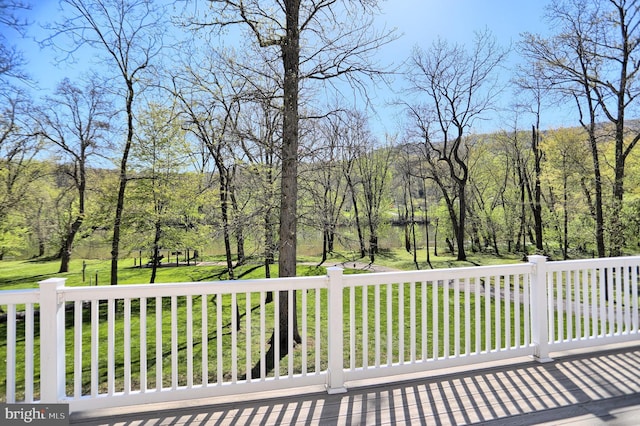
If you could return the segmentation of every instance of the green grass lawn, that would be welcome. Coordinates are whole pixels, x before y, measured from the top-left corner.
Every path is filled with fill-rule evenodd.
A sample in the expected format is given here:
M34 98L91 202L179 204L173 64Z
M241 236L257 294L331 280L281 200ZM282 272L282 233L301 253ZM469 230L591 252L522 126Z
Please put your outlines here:
M6 261L0 262L0 290L7 290L30 288L36 288L38 281L56 277L62 277L67 279L66 286L82 286L95 285L97 276L99 285L109 285L111 262L103 260L71 260L70 272L59 274L59 261ZM209 279L214 280L216 275L224 272L222 267L207 267L182 266L178 267L159 267L156 282L178 282L201 281ZM141 268L133 267L133 260L127 259L120 262L118 275L120 284L133 284L148 283L151 275L151 268ZM83 261L86 266L83 280Z
M230 296L225 296L222 301L209 297L207 346L208 350L208 383L229 380L234 359L240 375L244 374L246 362L245 339L247 331L245 325L246 305L244 295L238 295L237 300L240 330L237 335L237 356L233 358L231 352L232 345L231 328L233 311ZM146 386L151 389L157 385L156 375L160 359L163 371L161 375L164 386L171 386L171 298L161 298L162 318L160 323L156 322L156 299L147 299L147 323L144 331L147 343L146 362ZM391 289L393 311L392 318L388 318L386 298L387 286L381 286L379 326L382 332L379 351L381 364L411 359L409 327L398 329L398 288L395 284ZM100 323L97 339L93 340L90 325L84 324L82 341L83 369L82 373L83 393L88 394L91 375L90 364L92 344L97 343L99 356L98 366L99 392L107 391L107 348L108 331L107 324L108 304L103 302L99 305ZM358 320L355 327L355 349L353 354L347 337L350 325L348 321L349 290L345 288L345 321L344 366L349 367L352 354L356 366L363 366L366 345L367 365L375 365L374 325L377 320L373 311L374 301L374 290L369 288L366 295L370 309L368 317L368 340L362 341L363 327L360 312L355 316ZM307 330L300 330L307 344L308 372L324 371L327 362L325 346L319 357L321 363L315 364L316 355L314 347L317 327L321 341L326 341L327 328L326 305L326 292L322 290L320 299L322 316L318 325L314 316L315 291L308 291L307 296ZM187 364L186 312L188 301L186 297L177 297L176 301L178 324L178 385L187 385ZM140 302L134 299L131 304L131 333L132 387L137 390L141 377L141 367L140 333L139 318ZM193 354L194 384L201 384L202 354L201 326L202 322L201 297L197 296L191 299L193 318ZM115 315L115 376L120 377L124 374L125 356L123 335L125 327L123 302L112 308ZM74 346L73 327L74 311L67 311L67 371L68 375L67 392L73 393L72 375ZM17 370L19 389L23 387L24 353L24 327L18 326ZM254 315L251 324L252 343L251 352L252 365L260 358L259 319ZM444 354L444 327L445 319L440 309L437 333L439 342L438 357ZM302 370L302 345L297 345L293 355L294 371L299 374ZM266 341L273 326L273 304L266 304ZM434 332L430 323L427 329L427 358L432 357ZM420 319L418 319L416 349L418 359L422 358L422 332ZM156 329L162 327L162 348L160 357L156 357ZM449 329L449 354L453 355L455 339L454 328L452 324ZM362 290L357 288L355 305L358 312L362 309ZM220 311L222 327L219 335L216 327L218 302L222 304ZM288 357L281 360L280 375L287 374ZM405 292L405 317L410 316L409 293ZM260 305L259 294L253 294L250 306L254 308ZM218 345L222 346L221 371L216 353ZM405 347L401 355L399 343L400 333L404 335ZM122 380L116 380L115 391L124 390L124 384ZM393 327L392 338L388 341L386 335L388 323ZM438 295L440 307L444 302L444 292L439 288ZM88 319L91 311L88 306L83 308L83 316ZM450 312L454 309L453 290L449 298ZM429 288L427 305L432 306L432 292ZM0 377L6 377L5 364L0 367ZM471 340L475 342L475 327L470 327ZM298 306L301 306L302 292L297 292ZM302 313L298 312L298 323L302 326ZM480 351L484 349L485 337L483 333ZM0 333L6 334L4 323L0 328ZM36 361L35 374L38 378L39 366ZM0 391L6 395L3 380ZM6 344L1 344L0 351L6 350ZM419 303L416 308L419 314L421 307ZM465 333L464 329L460 339L464 340ZM473 313L475 302L470 305ZM491 301L491 313L495 309ZM460 316L464 324L464 313ZM36 319L35 331L39 325ZM39 340L36 336L35 348Z
M237 297L240 330L237 336L237 357L232 357L231 327L233 311L230 296L225 296L222 301L207 299L209 330L206 343L208 352L208 382L228 379L235 361L240 374L244 373L246 363L245 338L247 331L245 327L246 303L244 294ZM68 274L57 274L59 262L15 261L0 262L0 289L35 288L38 281L53 277L66 277L68 286L94 285L96 273L99 285L108 285L110 261L87 260L83 282L83 260L73 260ZM161 359L163 385L170 385L171 347L170 298L162 298L162 322L156 322L156 299L147 299L147 323L144 331L147 343L146 366L146 386L151 389L157 385L156 375ZM386 318L386 285L379 288L382 293L379 325L384 335L388 322L395 328L390 341L383 337L380 346L380 357L383 364L388 360L410 359L409 329L397 330L399 291L396 284L392 290L393 318ZM101 319L97 338L93 339L88 325L84 325L82 341L83 365L83 393L89 393L91 348L97 341L99 358L97 375L100 379L100 392L105 390L107 374L107 325L108 305L105 301L98 306ZM368 339L363 342L363 323L359 320L355 327L356 345L354 353L345 338L345 367L349 366L353 354L355 365L362 365L366 353L368 366L375 364L374 325L374 293L371 287L364 296L359 288L355 293L356 311L361 310L363 297L367 297L367 303L370 309L367 321ZM178 282L225 280L224 265L199 266L160 267L155 282ZM318 324L313 314L307 315L307 330L302 332L308 348L306 355L310 371L323 371L326 367L326 352L318 355L320 362L317 366L314 345L317 328L321 341L326 341L326 294L322 290L320 299L323 314ZM178 382L185 386L187 373L186 327L187 297L179 297L175 300L180 327L178 331ZM131 302L131 333L132 387L137 390L140 380L140 347L136 343L141 339L138 313L141 308L138 299ZM192 297L194 343L192 355L195 385L200 382L203 344L201 340L201 297ZM124 320L124 305L121 301L112 308L116 319L114 337L116 377L123 374L125 351L123 346ZM151 268L133 268L133 259L120 261L119 284L144 283L149 281ZM414 269L410 255L403 251L383 253L377 257L380 264L398 269ZM17 380L19 397L24 388L24 321L18 321L17 332ZM253 319L251 325L252 344L251 363L255 363L260 357L259 320ZM313 266L314 258L301 259L298 276L326 274L325 268ZM489 259L476 258L468 262L457 262L452 258L439 258L438 267L467 266L492 263ZM243 278L263 278L264 270L258 265L246 265L238 269L237 274L248 274ZM73 309L67 312L67 354L73 354ZM438 339L441 345L439 355L443 355L444 326L445 319L441 310L439 314ZM302 352L299 344L293 354L295 372L302 371ZM0 391L3 401L5 393L6 363L0 363ZM156 330L162 326L162 346L160 358L156 359ZM345 336L349 331L348 316L349 290L345 288ZM308 291L307 297L308 312L314 313L315 291ZM405 318L410 315L409 291L404 292ZM428 355L432 352L433 331L426 332ZM222 327L220 336L215 329L219 303ZM260 305L259 294L253 294L250 303L252 309ZM39 357L39 325L36 317L36 357ZM449 329L450 355L454 346L454 326ZM400 354L398 344L402 333L405 343L405 352ZM266 318L273 317L273 304L266 304ZM450 313L454 311L453 289L449 292ZM66 364L69 377L73 367L73 361L70 355ZM286 374L287 357L281 361L281 374ZM224 353L219 361L215 356L217 347L222 347ZM444 292L439 288L438 297L440 307L444 302ZM419 359L421 354L422 341L420 336L416 344ZM0 342L0 355L6 355L6 342ZM6 336L6 321L0 325L0 335ZM90 306L84 306L83 317L89 319ZM432 305L433 293L429 290L426 305ZM118 379L115 391L123 389L124 383ZM482 303L482 299L470 301L472 313L476 303ZM39 376L39 361L35 360L35 377ZM73 383L69 380L67 386L69 394L73 394ZM273 328L272 320L267 320L266 331ZM301 306L302 292L297 292L298 306ZM421 322L417 321L417 335L421 336ZM471 327L471 339L475 342L475 327ZM328 266L339 262L338 258L327 261ZM302 326L302 313L298 312L298 323ZM273 265L272 275L277 275L277 265ZM502 263L512 262L516 259L501 259ZM420 314L422 305L418 305L415 313ZM459 303L464 306L464 297ZM485 342L482 335L482 349ZM495 311L492 303L491 312Z

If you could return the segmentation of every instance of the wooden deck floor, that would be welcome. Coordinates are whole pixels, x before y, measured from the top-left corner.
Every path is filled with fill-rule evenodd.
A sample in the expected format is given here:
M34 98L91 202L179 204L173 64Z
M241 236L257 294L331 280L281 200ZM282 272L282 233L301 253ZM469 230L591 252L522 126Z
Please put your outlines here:
M355 387L343 394L329 395L325 392L301 393L296 396L279 396L256 400L230 401L203 400L163 405L129 407L92 413L73 413L70 423L78 425L146 425L322 425L396 425L400 424L445 425L479 424L498 425L525 425L542 424L565 425L640 425L640 341L637 345L610 348L596 352L553 355L556 361L543 364L524 358L501 365L485 366L481 369L439 371L427 377L397 380L391 383Z

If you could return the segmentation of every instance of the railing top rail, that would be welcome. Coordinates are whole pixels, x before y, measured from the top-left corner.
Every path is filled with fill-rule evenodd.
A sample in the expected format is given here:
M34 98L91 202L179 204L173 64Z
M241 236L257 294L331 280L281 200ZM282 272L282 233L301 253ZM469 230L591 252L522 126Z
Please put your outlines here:
M622 266L633 266L640 265L640 256L627 256L623 257L617 257L601 258L553 261L547 262L547 267L549 271L569 270L578 269L587 269Z
M328 284L328 275L311 277L297 277L270 279L232 280L209 282L168 283L152 284L132 284L115 286L85 287L63 287L60 292L64 301L153 297L184 296L190 295L239 293L264 291L265 292L326 288ZM342 281L345 287L374 284L450 280L501 275L532 273L533 263L518 263L514 264L412 271L383 272L366 274L344 275ZM554 261L546 262L547 271L586 269L627 266L640 266L640 256L627 256L623 257ZM39 303L39 289L0 290L0 304Z
M232 280L209 282L168 283L148 284L132 284L113 286L85 287L65 287L61 292L65 301L119 299L149 297L192 296L207 294L227 294L265 291L264 292L327 288L327 276L318 276L316 277L295 277L272 279L238 280Z
M7 304L39 303L40 290L36 288L37 289L2 290L4 291L0 291L0 305Z
M356 286L366 284L401 283L408 282L434 281L476 277L481 278L488 276L532 273L532 263L517 263L519 264L495 265L472 267L452 268L414 271L381 272L377 273L352 275L345 275L343 279L345 286Z

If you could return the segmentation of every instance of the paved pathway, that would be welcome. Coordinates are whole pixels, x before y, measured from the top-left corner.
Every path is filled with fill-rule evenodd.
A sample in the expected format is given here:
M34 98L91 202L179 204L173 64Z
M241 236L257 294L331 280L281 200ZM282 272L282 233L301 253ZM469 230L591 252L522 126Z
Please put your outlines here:
M524 357L501 365L494 363L477 370L454 369L434 372L429 376L409 379L396 377L392 383L354 387L344 394L329 395L325 392L300 393L295 396L283 395L256 400L204 400L113 409L92 413L77 413L71 416L71 424L96 426L173 425L395 425L401 424L442 425L483 424L488 425L535 425L539 424L562 425L640 425L640 342L634 346L627 345L594 352L555 355L555 362L541 364Z

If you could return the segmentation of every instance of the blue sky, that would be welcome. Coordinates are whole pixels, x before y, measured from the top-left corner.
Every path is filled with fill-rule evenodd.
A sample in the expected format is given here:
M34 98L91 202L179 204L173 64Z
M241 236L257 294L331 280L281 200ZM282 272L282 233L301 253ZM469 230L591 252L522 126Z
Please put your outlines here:
M543 32L545 27L542 17L544 12L545 0L387 0L381 3L384 18L388 22L390 27L397 27L404 35L404 43L411 45L416 43L429 44L431 40L439 36L453 42L466 43L470 41L474 31L488 27L504 45L518 39L520 32Z
M409 57L414 46L419 46L426 49L439 37L453 43L458 43L471 46L475 32L487 28L492 32L501 46L514 48L504 71L504 80L509 80L509 70L515 66L516 62L520 59L515 48L522 32L546 34L548 30L544 17L545 7L549 2L544 0L388 0L381 3L383 15L381 17L388 27L395 27L402 35L401 39L385 49L387 58L395 58L400 61ZM476 129L481 131L494 129L504 125L504 118L495 116L485 129ZM506 89L501 101L502 107L507 108L511 102L511 92ZM554 114L553 119L549 117L548 125L557 126L565 117ZM529 122L521 124L529 127Z
M400 63L409 56L413 46L418 45L426 48L438 37L457 43L470 44L475 31L487 28L495 35L501 45L508 46L517 42L522 32L545 33L546 25L542 17L547 0L384 0L380 3L382 14L379 18L379 23L390 28L396 28L403 37L380 51L381 62L391 62ZM44 90L51 90L66 74L71 76L92 65L90 60L74 64L55 64L52 52L42 51L32 39L19 40L14 32L5 32L6 36L22 49L29 64L28 71ZM34 4L29 16L36 26L54 18L57 11L57 0L31 0ZM34 28L30 35L37 38L42 38L44 33ZM516 60L517 55L512 54L511 61ZM380 98L390 97L381 93Z

